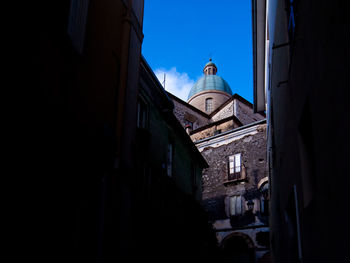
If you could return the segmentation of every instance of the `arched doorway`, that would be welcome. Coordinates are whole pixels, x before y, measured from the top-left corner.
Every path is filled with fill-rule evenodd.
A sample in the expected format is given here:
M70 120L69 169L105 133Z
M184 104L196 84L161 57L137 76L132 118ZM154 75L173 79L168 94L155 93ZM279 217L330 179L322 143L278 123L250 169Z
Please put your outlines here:
M223 261L225 263L255 263L255 253L254 244L250 237L242 233L235 232L231 234L224 239L222 243Z

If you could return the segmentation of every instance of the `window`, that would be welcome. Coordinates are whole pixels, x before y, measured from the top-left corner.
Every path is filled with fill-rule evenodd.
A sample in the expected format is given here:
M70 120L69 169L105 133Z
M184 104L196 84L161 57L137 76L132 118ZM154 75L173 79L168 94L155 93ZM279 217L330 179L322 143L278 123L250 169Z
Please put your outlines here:
M241 178L241 154L239 153L231 156L229 156L229 168L228 166L229 172L228 179L231 180L236 180Z
M171 143L168 144L167 155L167 175L170 177L172 177L172 173L173 159L173 144Z
M148 109L147 105L144 100L140 97L138 98L137 109L137 127L140 128L147 128L148 116Z
M227 207L228 215L229 216L235 216L244 214L245 210L244 198L240 195L236 195L238 196L232 196L228 197Z
M211 112L213 109L213 99L211 98L207 98L205 102L205 111L207 112Z

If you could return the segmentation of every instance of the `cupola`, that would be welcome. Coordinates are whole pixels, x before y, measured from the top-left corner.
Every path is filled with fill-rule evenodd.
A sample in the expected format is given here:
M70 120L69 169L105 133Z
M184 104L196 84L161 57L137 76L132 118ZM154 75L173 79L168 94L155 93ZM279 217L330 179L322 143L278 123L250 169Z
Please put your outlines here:
M209 62L205 64L203 71L204 75L197 81L191 89L188 96L188 103L206 113L209 114L221 105L228 99L232 96L232 92L227 82L221 77L217 75L216 76L217 70L216 64L212 62L212 59L209 59Z

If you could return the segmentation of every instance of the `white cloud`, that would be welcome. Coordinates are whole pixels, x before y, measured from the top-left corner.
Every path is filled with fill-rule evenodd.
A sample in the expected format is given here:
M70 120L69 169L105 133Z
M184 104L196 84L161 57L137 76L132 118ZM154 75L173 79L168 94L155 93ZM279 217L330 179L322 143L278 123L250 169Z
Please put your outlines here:
M164 74L166 74L165 83L165 89L169 92L176 96L185 101L187 101L188 95L190 90L194 84L194 80L190 79L187 73L183 73L177 72L176 68L174 67L169 70L163 69L164 68L157 69L155 70L155 74L160 82L161 83L163 84L164 80Z

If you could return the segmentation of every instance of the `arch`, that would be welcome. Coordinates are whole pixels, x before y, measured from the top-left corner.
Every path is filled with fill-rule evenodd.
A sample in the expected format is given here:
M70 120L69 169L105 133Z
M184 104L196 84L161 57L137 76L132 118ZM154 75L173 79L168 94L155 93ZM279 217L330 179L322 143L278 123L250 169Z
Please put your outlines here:
M255 263L255 248L254 243L251 238L247 235L243 233L239 232L234 232L229 235L225 237L221 244L221 250L222 248L224 262L232 262L251 263Z
M235 237L239 237L243 239L247 244L248 248L255 248L254 242L252 240L248 235L240 232L233 232L224 238L221 243L221 247L224 248L225 244L230 238Z
M260 188L264 183L268 182L268 177L267 176L263 178L259 181L259 182L257 186L258 186L258 189L260 189Z
M259 183L258 184L258 188L261 194L260 201L260 215L259 219L263 222L265 223L268 221L269 211L269 203L270 199L269 194L269 184L268 177L264 177L266 178L261 179Z

